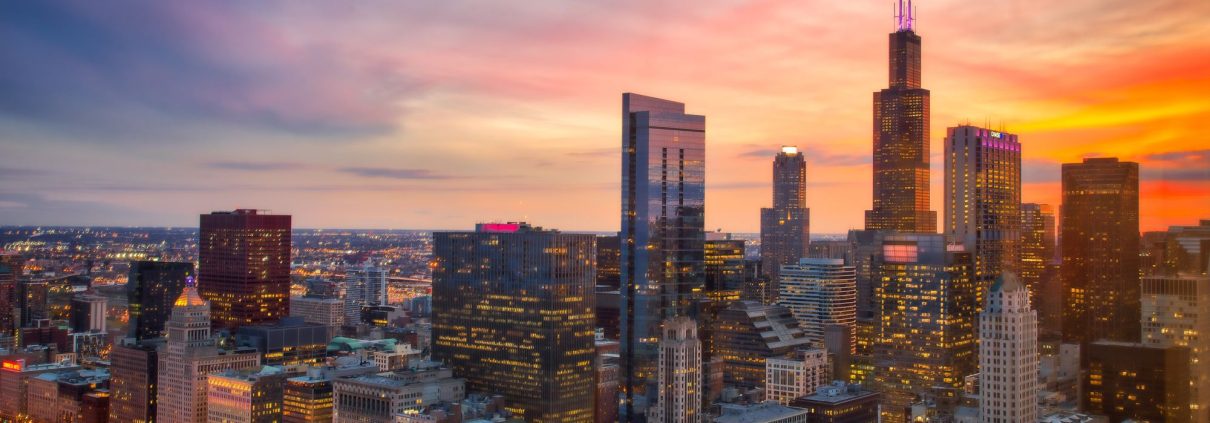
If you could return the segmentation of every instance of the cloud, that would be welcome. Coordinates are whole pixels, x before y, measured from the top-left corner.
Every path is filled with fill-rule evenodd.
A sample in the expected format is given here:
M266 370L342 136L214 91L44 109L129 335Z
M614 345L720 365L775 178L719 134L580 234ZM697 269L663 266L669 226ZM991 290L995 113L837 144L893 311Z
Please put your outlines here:
M206 167L214 169L244 171L270 171L295 170L311 168L312 166L304 163L288 162L250 162L228 161L217 161L204 164Z
M50 0L9 4L0 18L0 62L7 64L0 78L0 113L88 133L98 131L124 135L157 134L175 120L210 122L298 134L347 137L386 132L395 126L400 98L423 91L425 83L410 78L378 57L349 57L346 50L288 36L286 27L270 24L236 2L195 4L129 1L100 3Z
M872 163L872 157L868 152L859 154L831 152L820 149L814 149L807 145L803 151L806 160L812 164L820 166L851 166L864 165ZM745 150L735 156L739 158L772 160L780 151L780 146L770 147L748 145Z
M378 167L345 167L338 170L342 172L359 176L411 180L426 180L449 179L452 177L444 175L436 174L429 170L421 169L392 168Z

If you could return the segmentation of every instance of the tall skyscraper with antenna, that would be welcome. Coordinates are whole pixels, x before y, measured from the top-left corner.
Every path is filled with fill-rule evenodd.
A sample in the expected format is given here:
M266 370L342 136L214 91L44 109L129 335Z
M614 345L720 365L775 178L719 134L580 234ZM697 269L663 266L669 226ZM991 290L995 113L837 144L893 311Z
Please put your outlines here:
M894 230L906 232L936 233L937 212L929 210L930 201L929 178L930 167L928 138L930 93L921 86L921 37L914 32L915 15L911 1L899 0L896 14L896 31L889 35L889 87L874 94L873 145L873 196L872 209L865 212L865 227L869 230Z
M776 295L777 278L780 274L780 266L797 264L798 260L807 256L809 240L809 210L806 206L806 164L802 153L795 146L783 146L781 150L775 157L773 164L773 208L761 208L761 250L762 270L774 278L772 293Z

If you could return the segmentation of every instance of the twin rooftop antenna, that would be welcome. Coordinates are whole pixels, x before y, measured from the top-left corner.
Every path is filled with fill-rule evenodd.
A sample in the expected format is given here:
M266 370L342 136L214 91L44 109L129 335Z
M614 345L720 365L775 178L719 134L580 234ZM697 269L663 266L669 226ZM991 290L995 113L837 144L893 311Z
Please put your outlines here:
M915 22L915 8L911 0L903 1L905 0L898 0L894 16L897 24L897 31L913 31Z

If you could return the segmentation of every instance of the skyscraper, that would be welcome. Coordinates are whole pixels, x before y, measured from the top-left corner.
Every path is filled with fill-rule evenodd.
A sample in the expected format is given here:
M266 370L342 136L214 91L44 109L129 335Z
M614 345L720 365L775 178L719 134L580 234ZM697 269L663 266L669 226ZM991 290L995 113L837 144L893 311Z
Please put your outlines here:
M1047 336L1056 336L1061 335L1062 289L1058 279L1058 265L1056 259L1056 223L1053 207L1047 204L1025 203L1021 205L1020 279L1029 290L1031 304L1038 310L1039 326L1039 334Z
M779 285L781 290L778 303L791 311L803 329L808 339L819 346L823 346L825 326L833 324L847 326L851 331L856 329L856 276L854 267L845 265L843 260L802 258L794 265L786 265L782 267ZM855 345L850 343L850 352L855 351Z
M773 161L773 207L761 209L761 249L762 269L769 274L771 280L776 281L782 265L795 264L799 258L808 257L809 233L809 210L806 205L806 161L796 146L783 146Z
M1149 276L1142 279L1141 289L1142 323L1142 345L1161 347L1177 346L1190 348L1190 370L1187 377L1190 388L1192 422L1203 423L1210 421L1210 332L1210 277L1203 275L1184 275L1180 276Z
M208 421L212 423L241 422L254 423L280 423L283 417L283 387L285 376L280 367L266 366L260 368L238 370L230 369L208 376L207 403Z
M956 406L963 388L963 379L977 371L977 352L974 326L976 317L975 290L969 253L961 252L961 246L947 244L945 236L930 234L889 234L883 237L881 251L876 260L876 274L880 275L875 294L879 316L873 355L874 364L873 381L884 392L883 422L905 422L905 409L916 397L933 401L942 412L952 411Z
M161 337L165 323L168 319L173 303L179 296L188 279L194 276L194 267L192 263L180 262L136 261L131 263L126 288L129 310L128 336L141 340L155 339Z
M593 359L595 351L594 336L595 236L587 234L565 234L520 223L479 224L474 232L439 232L434 234L433 305L433 357L450 365L458 376L464 378L469 391L499 393L518 409L525 420L535 422L591 422L595 420Z
M107 307L108 301L106 297L89 292L85 292L74 296L71 301L71 328L73 332L106 332L107 313Z
M233 329L242 325L267 323L287 316L290 282L291 236L291 216L262 214L256 210L241 209L230 212L215 212L200 216L198 286L201 294L212 304L213 326Z
M242 369L259 366L259 353L222 351L217 348L215 338L211 337L211 325L210 306L197 292L193 286L186 286L174 303L170 318L166 324L167 345L159 351L158 358L156 404L157 422L194 423L207 421L206 398L207 374L230 369Z
M921 86L921 37L914 32L914 13L910 1L906 5L900 0L896 17L897 31L889 35L889 88L874 93L873 146L873 208L865 212L865 229L870 230L894 230L906 232L927 233L936 232L936 212L929 210L930 198L929 175L930 169L929 142L930 92Z
M353 325L360 320L362 308L366 306L387 305L387 272L380 268L369 264L353 267L346 270L345 291L345 324Z
M648 415L652 423L693 423L701 421L702 409L703 382L701 354L701 344L697 337L697 322L687 317L679 317L666 320L662 325L657 377L658 383L658 399Z
M690 315L694 302L694 289L703 285L705 172L705 116L684 114L684 104L626 92L623 96L622 136L621 291L621 388L624 400L618 417L622 421L642 421L647 408L656 400L656 364L659 355L658 342L661 322L668 318Z
M1139 168L1137 163L1119 161L1115 158L1091 158L1079 163L1062 164L1061 252L1062 256L1061 273L1064 301L1062 321L1064 342L1088 342L1104 339L1127 342L1137 342L1140 336L1139 229Z
M1021 185L1021 146L1016 135L967 125L948 128L944 144L945 160L944 192L945 204L944 212L945 232L954 240L962 243L975 260L975 277L978 283L977 300L981 308L984 291L1003 272L1017 272L1019 256Z
M724 381L729 385L746 388L764 387L766 372L766 359L783 357L800 349L808 348L811 343L797 321L789 310L779 305L767 305L752 301L736 301L720 312L714 335L715 356L724 360Z
M989 289L984 308L980 316L980 340L979 349L980 413L983 423L1001 423L1034 422L1038 420L1038 392L1039 352L1037 346L1037 311L1032 310L1027 287L1012 273L1003 273Z

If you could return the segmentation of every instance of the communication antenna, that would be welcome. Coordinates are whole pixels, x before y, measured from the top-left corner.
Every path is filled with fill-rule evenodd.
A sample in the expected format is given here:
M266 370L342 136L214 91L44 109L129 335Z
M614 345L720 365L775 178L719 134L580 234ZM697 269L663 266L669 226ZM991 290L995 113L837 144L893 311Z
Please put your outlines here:
M915 24L915 7L912 0L906 0L906 4L904 0L898 0L894 15L895 19L896 19L897 31L913 31Z

